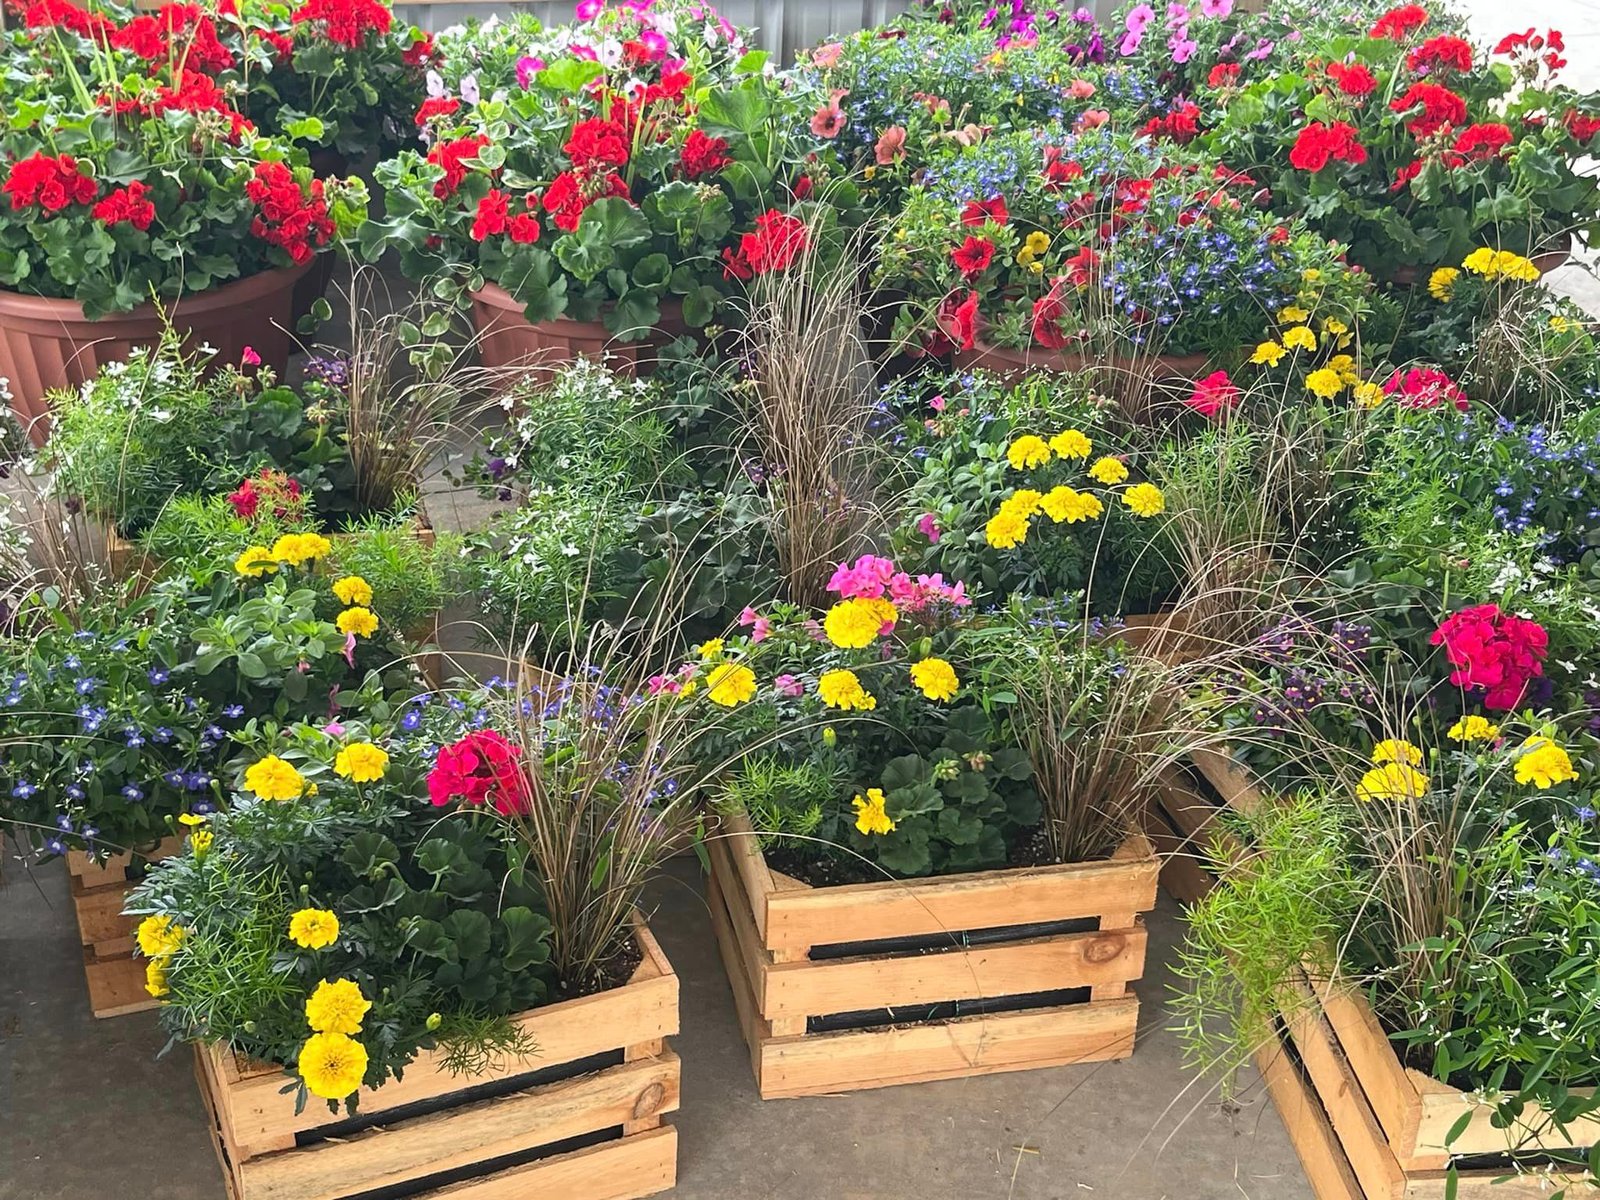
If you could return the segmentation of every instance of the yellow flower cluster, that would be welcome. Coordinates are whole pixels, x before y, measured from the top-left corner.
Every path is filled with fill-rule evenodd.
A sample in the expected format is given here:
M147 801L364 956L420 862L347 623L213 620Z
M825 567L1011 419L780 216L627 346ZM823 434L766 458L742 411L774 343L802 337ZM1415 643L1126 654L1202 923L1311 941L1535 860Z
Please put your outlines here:
M929 700L948 701L954 697L960 685L956 672L948 661L937 657L927 657L912 665L910 669L911 680Z
M343 577L333 583L331 590L337 599L346 606L354 606L371 607L374 594L370 584L361 577L352 575Z
M290 939L297 945L306 949L320 949L332 944L338 937L340 925L336 914L332 911L307 908L295 912L291 917L288 931Z
M136 930L136 939L140 952L150 960L146 967L146 991L153 997L159 999L169 994L168 974L171 958L183 944L188 932L169 915L152 915L143 919Z
M1427 285L1429 294L1436 300L1446 304L1453 299L1455 285L1461 272L1457 269L1450 267L1439 267L1431 273Z
M1356 798L1364 802L1417 800L1426 794L1430 784L1427 775L1417 769L1424 761L1421 749L1402 739L1387 739L1374 746L1372 761L1375 765L1363 775L1356 789Z
M1036 230L1027 235L1021 248L1016 255L1017 264L1026 268L1035 274L1042 274L1045 268L1041 258L1049 249L1051 242L1049 235L1041 230Z
M1535 282L1540 276L1539 270L1529 259L1510 251L1481 247L1469 253L1462 263L1464 269L1491 281L1506 279L1518 282Z
M244 788L264 800L273 801L285 801L299 798L306 790L305 779L291 763L275 755L268 755L247 768L244 777Z
M318 1097L331 1100L342 1100L360 1087L368 1066L368 1055L364 1046L352 1036L360 1032L364 1018L372 1005L354 981L344 979L333 981L322 980L305 1003L306 1022L313 1032L302 1047L297 1060L297 1068L308 1090Z
M1492 741L1499 736L1499 727L1480 715L1472 714L1464 716L1454 723L1447 732L1448 737L1459 742L1467 743L1479 741Z
M885 809L886 799L884 792L877 788L869 788L865 797L859 794L854 797L852 803L857 815L855 825L858 831L865 835L883 835L893 831L896 827L896 822L888 816Z
M823 673L818 679L818 693L823 703L829 707L844 710L870 711L876 708L876 698L865 690L858 677L853 671L846 669L834 669Z
M369 742L356 742L344 746L337 755L334 762L335 773L356 783L374 782L382 778L389 762L389 756L385 750Z
M379 624L378 618L370 609L363 606L351 606L342 611L336 618L335 625L340 633L368 638L377 631Z
M1149 482L1141 482L1130 487L1122 493L1122 501L1137 517L1148 518L1161 514L1165 509L1164 495L1159 488Z
M1041 509L1056 523L1066 522L1070 524L1097 518L1103 513L1103 505L1099 498L1090 493L1081 493L1068 486L1056 486L1041 499Z
M730 708L753 698L757 691L756 676L748 666L732 663L721 663L711 669L706 678L707 698L714 704Z
M825 634L833 645L848 649L865 648L898 619L898 613L893 604L882 598L855 597L835 603L825 616L823 626Z
M285 534L276 540L271 548L260 546L249 547L235 559L234 568L237 573L249 577L259 577L277 570L282 565L294 566L326 556L332 549L331 541L317 533Z
M1535 734L1525 739L1518 751L1514 771L1516 782L1525 785L1531 784L1542 791L1560 783L1577 780L1578 776L1567 751L1546 736Z

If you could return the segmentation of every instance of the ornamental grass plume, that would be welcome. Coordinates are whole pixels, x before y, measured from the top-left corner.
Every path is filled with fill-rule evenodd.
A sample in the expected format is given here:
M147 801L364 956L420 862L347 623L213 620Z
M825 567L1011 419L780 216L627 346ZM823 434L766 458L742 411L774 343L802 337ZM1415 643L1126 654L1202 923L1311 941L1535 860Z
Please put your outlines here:
M745 431L768 471L772 536L788 602L811 607L826 603L826 584L834 566L882 543L887 524L870 428L878 412L873 366L865 329L872 316L863 298L867 293L862 264L870 262L871 224L848 236L814 223L808 230L804 249L789 270L760 276L751 283L746 326L737 346L753 383L744 415Z

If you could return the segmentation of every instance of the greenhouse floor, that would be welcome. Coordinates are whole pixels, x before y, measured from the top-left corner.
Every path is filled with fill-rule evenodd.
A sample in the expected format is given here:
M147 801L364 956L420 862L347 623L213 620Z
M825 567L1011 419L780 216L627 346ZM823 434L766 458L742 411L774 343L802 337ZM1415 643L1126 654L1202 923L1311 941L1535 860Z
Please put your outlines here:
M681 978L682 1032L673 1044L683 1063L678 1188L664 1195L680 1200L1056 1200L1097 1195L1125 1200L1309 1200L1312 1194L1274 1108L1251 1073L1229 1105L1185 1070L1163 1004L1179 922L1176 907L1166 897L1151 918L1150 965L1137 989L1144 1006L1137 1052L1125 1062L999 1075L800 1100L759 1101L705 906L698 862L680 858L652 893L653 927ZM120 1189L162 1200L219 1200L225 1194L186 1047L157 1058L163 1042L154 1012L96 1021L90 1014L65 870L59 860L28 874L9 859L0 894L0 1200L99 1200Z

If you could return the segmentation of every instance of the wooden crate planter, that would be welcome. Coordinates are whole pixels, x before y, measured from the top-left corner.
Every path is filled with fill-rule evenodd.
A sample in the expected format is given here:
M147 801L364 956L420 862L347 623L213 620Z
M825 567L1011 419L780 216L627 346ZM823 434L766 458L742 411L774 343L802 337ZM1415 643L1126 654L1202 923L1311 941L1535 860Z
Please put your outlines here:
M399 1079L362 1094L359 1118L333 1121L325 1104L313 1098L297 1117L280 1068L245 1062L221 1046L197 1047L197 1073L231 1200L342 1200L347 1197L396 1196L458 1200L520 1200L536 1196L575 1200L631 1200L671 1188L676 1182L676 1129L661 1118L679 1107L680 1062L663 1040L679 1031L678 981L660 948L641 923L636 927L644 959L627 985L531 1011L515 1019L539 1047L534 1056L467 1079L449 1074L437 1052L423 1052Z
M814 888L769 869L747 821L734 816L710 842L709 899L716 931L762 1098L800 1096L1128 1057L1133 1052L1139 1004L1127 985L1143 976L1147 934L1138 914L1154 907L1159 866L1145 837L1133 836L1109 861L1001 870L935 878Z
M1489 1107L1475 1102L1471 1095L1404 1065L1366 998L1352 989L1305 975L1294 982L1272 1042L1258 1050L1254 1060L1282 1117L1318 1200L1444 1200L1451 1157L1457 1158L1459 1200L1535 1200L1576 1179L1560 1175L1511 1177L1510 1152L1566 1151L1600 1142L1600 1116L1569 1124L1567 1136L1550 1129L1543 1138L1494 1127ZM1214 795L1176 779L1161 799L1162 816L1193 839L1184 852L1203 860L1215 813L1224 805L1249 813L1266 799L1248 770L1221 748L1192 753L1192 767ZM1172 873L1170 863L1161 880L1181 899L1193 901L1215 882L1207 870ZM1469 1110L1475 1114L1464 1132L1446 1146L1449 1129ZM1542 1116L1532 1111L1523 1118L1528 1131L1542 1129Z
M132 957L139 918L123 915L124 901L135 880L130 879L136 859L151 863L180 852L183 844L179 838L167 838L145 854L122 853L97 864L83 851L69 851L66 857L72 901L80 933L91 1010L98 1019L153 1009L157 1002L145 989L145 961Z

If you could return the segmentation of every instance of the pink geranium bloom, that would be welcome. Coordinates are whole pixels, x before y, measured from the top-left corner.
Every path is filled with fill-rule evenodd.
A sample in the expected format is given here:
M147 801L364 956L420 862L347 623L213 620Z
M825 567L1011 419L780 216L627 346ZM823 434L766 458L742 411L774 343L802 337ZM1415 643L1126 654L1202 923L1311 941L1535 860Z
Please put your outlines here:
M917 529L933 544L937 544L940 540L941 530L934 513L926 512L921 515L916 524Z
M245 346L241 355L241 366L260 366L262 361L258 353L250 346Z
M815 66L826 69L836 66L842 57L843 47L842 43L826 43L816 48L812 54L812 62Z
M1086 99L1092 97L1096 91L1096 85L1088 79L1079 78L1073 80L1067 90L1067 94L1074 99Z
M575 9L576 19L581 22L591 21L600 14L604 6L603 0L579 0Z
M1195 383L1192 393L1185 401L1188 407L1205 417L1213 417L1223 410L1237 404L1241 390L1234 384L1225 370L1218 370Z

